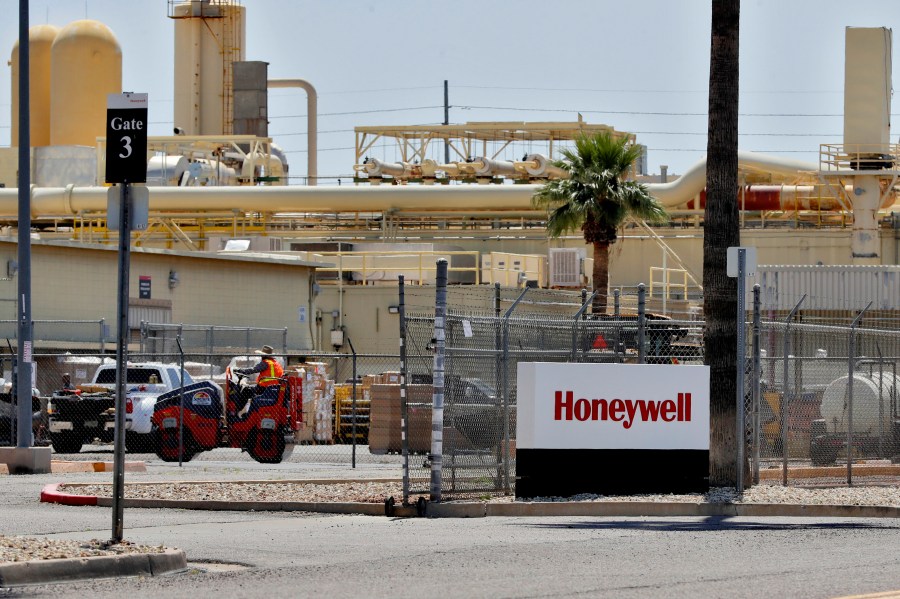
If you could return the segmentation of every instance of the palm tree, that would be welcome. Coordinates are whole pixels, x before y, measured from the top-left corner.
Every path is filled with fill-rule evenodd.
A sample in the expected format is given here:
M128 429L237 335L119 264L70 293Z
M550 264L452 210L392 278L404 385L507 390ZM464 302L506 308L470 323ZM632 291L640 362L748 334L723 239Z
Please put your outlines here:
M648 192L645 186L625 179L640 154L640 147L633 145L627 137L614 138L608 131L591 135L583 133L574 138L575 148L562 150L563 160L553 163L568 173L568 178L549 180L538 189L532 199L534 207L548 210L547 232L552 238L580 228L586 242L593 246L593 289L600 292L595 298L592 307L594 314L606 313L609 272L609 248L617 239L617 230L629 216L655 223L665 222L668 218L665 210Z
M726 275L726 248L740 245L740 235L737 199L738 195L738 61L740 0L712 0L707 167L707 200L705 209L703 275L705 329L704 334L704 356L711 375L710 420L710 485L715 486L735 486L737 481L736 380L737 373L736 344L737 282Z

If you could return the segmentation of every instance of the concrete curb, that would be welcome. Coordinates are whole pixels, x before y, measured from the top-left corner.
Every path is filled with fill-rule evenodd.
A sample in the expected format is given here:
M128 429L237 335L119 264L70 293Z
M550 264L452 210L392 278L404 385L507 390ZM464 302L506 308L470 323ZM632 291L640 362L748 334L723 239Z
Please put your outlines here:
M45 485L40 494L40 501L43 503L56 503L64 505L72 505L76 506L87 505L96 506L99 499L95 496L70 494L58 491L58 488L62 483L51 484Z
M51 460L50 472L59 474L66 473L99 472L112 472L114 468L113 462L70 461L64 460ZM129 472L146 472L146 463L142 461L126 461L124 465L124 471ZM9 469L5 463L0 463L0 475L9 475Z
M0 587L8 587L62 582L83 579L143 576L155 576L188 568L185 552L178 550L168 549L162 553L136 553L117 555L67 559L37 560L0 564Z
M846 476L847 470L846 466L800 467L789 467L789 478L809 478L842 477ZM852 468L854 476L895 476L900 475L900 465L874 465L854 464ZM760 469L760 480L780 480L783 476L783 468L774 468Z
M51 465L51 473L58 473L102 472L114 472L114 463L109 461L92 462L82 461L52 460ZM146 463L143 461L126 461L123 468L125 472L146 472Z
M659 502L604 502L575 501L571 502L532 502L496 503L477 502L427 503L424 516L448 518L473 518L497 516L510 517L596 516L603 517L739 517L773 517L900 518L900 507L847 505L755 504L726 504ZM412 517L419 515L415 506L395 505L389 513L383 503L335 502L278 502L256 501L236 502L222 501L143 499L125 499L124 507L137 508L209 510L216 511L301 511L319 513L367 515L375 516ZM69 505L90 505L112 507L112 498L62 493L56 490L60 483L45 486L41 493L41 501Z

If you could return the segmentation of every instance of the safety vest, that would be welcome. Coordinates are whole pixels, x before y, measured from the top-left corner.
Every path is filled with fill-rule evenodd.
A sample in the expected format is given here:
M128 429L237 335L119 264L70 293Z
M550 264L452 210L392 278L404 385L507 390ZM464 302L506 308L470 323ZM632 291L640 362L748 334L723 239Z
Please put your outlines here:
M271 386L278 384L279 380L283 375L283 368L274 358L263 358L263 361L268 365L266 369L259 373L257 380L257 385L263 387Z

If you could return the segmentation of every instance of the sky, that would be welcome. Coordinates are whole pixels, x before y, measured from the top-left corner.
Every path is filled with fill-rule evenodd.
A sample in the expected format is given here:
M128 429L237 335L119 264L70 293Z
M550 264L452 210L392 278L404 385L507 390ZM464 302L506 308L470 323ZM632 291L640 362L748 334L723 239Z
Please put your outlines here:
M554 2L470 0L440 3L426 0L243 0L247 15L245 59L269 62L269 78L305 78L318 89L320 185L333 185L353 175L355 126L437 124L443 121L443 80L449 81L450 122L493 121L577 121L579 112L586 122L606 124L631 133L647 147L650 173L667 164L669 173L682 173L706 154L711 3L707 0L558 0ZM888 27L895 31L892 74L895 88L900 80L900 13L895 0L745 0L741 3L739 148L817 163L819 143L840 143L843 129L844 27ZM82 18L99 19L113 30L123 50L123 89L149 93L151 135L169 135L172 131L174 38L166 0L30 0L31 24L63 25ZM269 134L287 155L294 184L306 174L306 98L303 90L273 89L269 97ZM0 0L6 16L0 23L0 47L8 58L18 34L18 0ZM10 69L6 67L6 84L0 84L0 146L10 144ZM398 158L392 144L374 146L369 155L388 161ZM517 155L540 149L519 145L508 150ZM895 120L900 112L900 100L894 95L891 112Z

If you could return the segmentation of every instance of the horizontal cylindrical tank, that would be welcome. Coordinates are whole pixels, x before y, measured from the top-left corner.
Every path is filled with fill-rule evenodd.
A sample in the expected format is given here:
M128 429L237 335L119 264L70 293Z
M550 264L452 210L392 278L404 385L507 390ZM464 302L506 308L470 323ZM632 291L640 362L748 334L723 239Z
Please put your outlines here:
M537 177L548 177L563 178L568 176L568 173L562 169L553 165L552 160L545 156L540 154L528 154L525 158L524 164L527 174Z
M105 120L108 94L122 93L122 51L113 33L105 24L92 20L79 20L68 24L59 31L51 47L51 86L50 93L51 145L77 145L96 146L96 138L105 136Z
M853 433L865 436L877 436L891 432L891 401L896 402L900 381L893 373L866 372L862 373L854 373L853 384ZM821 406L821 414L825 422L826 430L829 434L846 433L849 428L849 375L833 380L826 388L823 394Z
M185 156L165 155L157 155L150 158L147 169L147 179L146 184L149 186L158 186L179 185L182 178L189 165L189 161Z
M50 145L51 83L51 47L60 29L51 25L37 25L29 29L29 93L30 145L34 147ZM11 129L10 146L18 146L19 94L19 44L17 39L13 47L10 61L11 71Z
M483 157L476 157L470 164L473 168L473 173L477 176L496 176L505 175L510 176L515 175L515 169L512 161L498 160Z
M364 169L368 176L375 177L389 176L396 177L408 177L412 174L411 169L409 164L401 162L394 163L384 162L374 158L367 158L364 163Z

